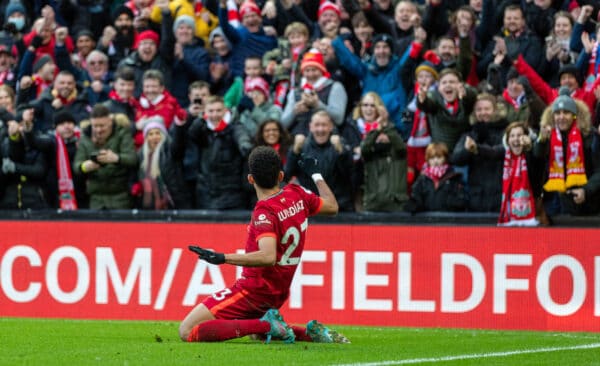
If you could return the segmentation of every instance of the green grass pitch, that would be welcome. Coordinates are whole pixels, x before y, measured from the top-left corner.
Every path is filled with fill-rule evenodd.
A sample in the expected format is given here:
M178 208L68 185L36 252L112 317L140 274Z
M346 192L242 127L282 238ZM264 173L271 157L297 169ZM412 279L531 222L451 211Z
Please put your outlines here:
M345 365L362 366L419 365L600 365L600 334L588 333L572 333L435 329L338 326L334 328L348 337L352 344L317 344L301 342L290 345L275 341L269 344L244 338L221 343L183 343L177 337L177 322L99 321L0 318L0 365L234 365L238 366L315 365Z

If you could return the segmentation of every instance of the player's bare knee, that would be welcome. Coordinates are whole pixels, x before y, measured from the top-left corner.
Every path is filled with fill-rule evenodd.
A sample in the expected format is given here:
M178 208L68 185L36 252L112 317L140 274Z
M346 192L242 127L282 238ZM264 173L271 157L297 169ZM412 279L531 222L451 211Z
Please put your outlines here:
M191 329L190 329L182 323L179 328L179 335L181 340L187 343L189 335L191 331Z

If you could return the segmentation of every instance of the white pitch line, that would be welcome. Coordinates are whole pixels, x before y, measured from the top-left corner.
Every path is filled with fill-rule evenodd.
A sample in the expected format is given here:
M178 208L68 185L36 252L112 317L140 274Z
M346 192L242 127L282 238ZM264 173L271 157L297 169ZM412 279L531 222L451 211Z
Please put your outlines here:
M564 347L555 347L532 349L528 349L490 353L468 354L430 358L423 358L400 360L395 360L363 363L341 364L335 366L382 366L401 365L425 363L436 363L441 362L463 360L483 358L506 357L516 355L564 351L600 348L600 343L594 343L592 344L588 344Z

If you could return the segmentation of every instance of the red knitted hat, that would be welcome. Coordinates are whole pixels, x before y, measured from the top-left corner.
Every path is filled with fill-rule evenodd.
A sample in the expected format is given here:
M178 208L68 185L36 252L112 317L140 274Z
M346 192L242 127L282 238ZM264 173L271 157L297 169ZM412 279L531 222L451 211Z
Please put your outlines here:
M325 66L323 56L318 50L313 48L306 52L302 59L300 69L303 73L305 68L310 66L319 69L324 74L329 74Z
M252 91L260 91L268 100L269 96L269 84L261 77L255 77L251 78L246 78L245 84L244 87L244 93L248 93Z
M251 0L246 0L241 6L239 12L241 18L243 18L245 14L251 12L255 13L260 16L261 14L261 10L255 2Z
M158 47L159 43L159 35L155 32L151 30L147 30L138 34L135 41L134 48L135 49L137 49L140 43L145 40L152 40Z
M335 12L339 18L341 16L341 12L339 7L334 3L327 0L326 0L322 2L321 3L318 10L318 18L320 18L322 14L326 11L330 10Z

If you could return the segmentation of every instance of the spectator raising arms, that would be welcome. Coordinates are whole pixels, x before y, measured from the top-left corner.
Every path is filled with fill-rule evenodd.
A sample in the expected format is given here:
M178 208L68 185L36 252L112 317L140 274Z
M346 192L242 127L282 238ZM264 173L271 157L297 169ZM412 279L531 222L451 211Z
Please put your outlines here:
M498 225L503 226L537 226L539 223L536 218L535 192L533 188L535 183L535 178L532 173L534 170L530 160L533 159L531 152L532 142L530 133L526 124L522 122L513 122L507 128L503 139L506 146L503 171L502 190L502 200Z

